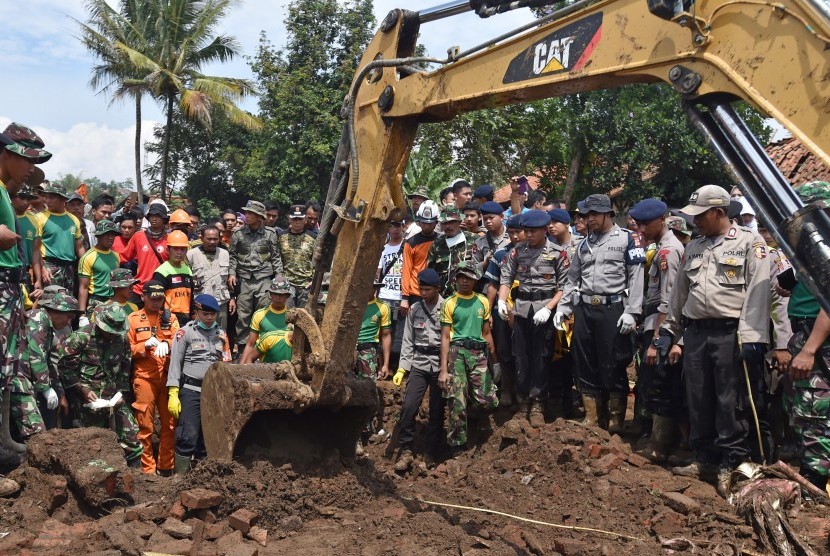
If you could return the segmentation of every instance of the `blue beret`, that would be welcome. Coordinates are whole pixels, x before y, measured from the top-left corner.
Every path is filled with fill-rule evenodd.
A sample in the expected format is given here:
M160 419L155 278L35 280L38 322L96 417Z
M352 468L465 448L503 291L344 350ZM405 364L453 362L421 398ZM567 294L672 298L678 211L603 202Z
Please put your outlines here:
M493 186L489 184L478 186L473 193L473 198L479 197L483 198L492 199L495 190Z
M440 278L438 274L433 268L427 268L418 273L418 280L420 285L430 286L437 287L440 285Z
M569 214L566 210L559 208L555 208L557 209L552 209L547 212L550 217L552 221L561 223L566 224L571 224L571 219Z
M506 226L507 229L522 229L522 214L514 215L508 218Z
M662 217L666 214L668 209L667 204L660 200L655 198L650 198L639 201L629 212L629 215L636 220L641 221L651 221Z
M195 305L196 303L196 308L201 310L219 312L219 304L215 298L211 295L202 293L198 295L194 298Z
M550 215L546 211L535 209L533 209L523 213L521 222L523 228L538 228L545 227L550 223L551 219Z
M479 206L479 211L483 214L496 214L500 215L504 213L504 209L499 203L492 201L488 201Z

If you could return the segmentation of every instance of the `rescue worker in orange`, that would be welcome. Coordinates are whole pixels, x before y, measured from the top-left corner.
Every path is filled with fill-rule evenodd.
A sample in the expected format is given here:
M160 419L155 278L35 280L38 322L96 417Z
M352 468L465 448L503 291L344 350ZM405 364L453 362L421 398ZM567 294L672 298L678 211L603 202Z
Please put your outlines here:
M180 326L175 315L165 308L165 288L159 281L151 280L143 285L143 295L144 309L129 314L129 326L128 337L131 347L133 366L133 389L135 400L132 405L139 428L138 438L143 448L141 459L142 471L147 474L155 473L162 476L172 476L174 467L175 429L175 420L168 411L168 393L166 385L171 348L174 336ZM156 408L159 412L160 422L158 460L154 459L152 438Z
M169 257L167 261L160 265L155 271L152 279L161 283L165 290L167 306L176 316L181 327L191 320L191 308L193 297L193 274L185 259L189 246L189 241L185 233L175 229L167 235L167 245Z

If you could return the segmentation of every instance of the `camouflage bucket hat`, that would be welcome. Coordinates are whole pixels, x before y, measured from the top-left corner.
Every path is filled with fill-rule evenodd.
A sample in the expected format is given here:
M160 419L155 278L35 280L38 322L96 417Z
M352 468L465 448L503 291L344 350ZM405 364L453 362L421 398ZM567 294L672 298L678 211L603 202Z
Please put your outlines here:
M46 194L54 194L60 196L65 200L69 200L69 196L66 192L61 184L56 182L49 182L49 184L45 187L44 192Z
M9 124L0 136L0 141L5 145L5 149L11 152L29 159L35 164L43 163L47 161L51 158L52 154L42 148L46 147L44 141L31 129L18 123L14 123Z
M70 295L69 290L62 286L58 285L49 285L44 288L39 304L41 306L45 306L46 303L50 301L52 297L59 294L63 294Z
M481 278L481 274L479 270L476 265L467 261L461 261L456 268L456 276L463 275L471 278L475 280L479 280Z
M74 312L81 313L78 300L67 293L56 293L47 300L41 302L41 305L53 310L63 312Z
M685 235L690 236L691 232L688 227L686 220L682 217L678 216L671 216L666 219L666 223L668 228L679 232Z
M269 286L269 293L282 294L292 294L292 287L286 279L278 274L271 282Z
M256 201L249 200L246 205L242 208L242 212L247 212L255 214L263 218L266 218L266 209L264 204L260 202Z
M22 199L29 200L33 200L39 198L30 187L31 186L25 185L17 192L16 196Z
M96 224L96 229L94 235L97 237L108 233L112 233L119 234L120 232L117 225L113 222L109 220L102 220Z
M810 204L819 201L830 202L830 183L823 181L813 181L795 187L795 189L804 204Z
M111 270L109 286L114 288L131 287L137 282L132 273L129 269L121 268Z
M95 325L103 331L111 334L120 335L126 334L128 327L127 316L121 306L113 303L98 306L95 310Z
M442 223L446 222L455 221L459 221L463 220L461 212L457 208L450 206L444 207L441 211L441 217L440 219Z

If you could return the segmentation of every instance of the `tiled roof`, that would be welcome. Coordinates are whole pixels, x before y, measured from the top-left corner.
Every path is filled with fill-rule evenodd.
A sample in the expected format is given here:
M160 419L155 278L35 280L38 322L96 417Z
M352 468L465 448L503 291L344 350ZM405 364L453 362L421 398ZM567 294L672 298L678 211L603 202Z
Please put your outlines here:
M797 139L791 137L766 146L765 150L772 160L781 171L785 178L794 186L817 180L830 181L830 170Z

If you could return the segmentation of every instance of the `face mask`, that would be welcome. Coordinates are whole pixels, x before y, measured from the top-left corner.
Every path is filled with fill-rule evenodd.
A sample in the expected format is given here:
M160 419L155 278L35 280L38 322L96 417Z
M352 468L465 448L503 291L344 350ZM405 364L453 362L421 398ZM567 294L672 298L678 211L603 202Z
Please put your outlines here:
M465 241L465 236L462 230L455 236L446 238L447 245L450 247L457 245Z
M215 328L218 324L215 320L213 324L209 326L199 320L197 320L197 326L202 329L207 330L209 330Z

